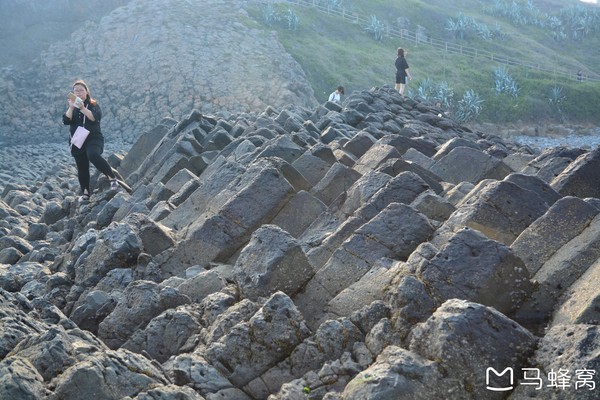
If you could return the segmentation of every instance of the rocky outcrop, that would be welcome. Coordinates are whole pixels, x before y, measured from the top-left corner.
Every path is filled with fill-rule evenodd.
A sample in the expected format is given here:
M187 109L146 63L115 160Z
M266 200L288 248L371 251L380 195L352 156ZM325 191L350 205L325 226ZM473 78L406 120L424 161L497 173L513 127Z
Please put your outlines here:
M39 182L6 183L0 202L0 398L31 398L230 399L524 399L543 392L544 398L593 398L598 362L599 199L590 196L598 182L593 172L595 151L556 149L542 153L439 118L433 108L385 87L354 93L340 106L329 103L311 109L297 105L225 117L194 110L181 120L165 119L143 134L131 148L108 158L133 190L110 191L105 177L95 176L91 201L82 204L75 196L77 181L70 163L56 167ZM573 386L557 389L554 372L567 369ZM548 165L557 176L549 180Z
M6 68L0 74L0 139L11 143L29 141L33 137L56 140L67 137L66 128L62 126L61 116L66 110L68 93L73 80L83 78L88 83L103 112L103 131L108 138L132 144L141 133L154 129L165 116L181 121L191 109L197 109L204 113L232 113L261 111L269 105L279 107L289 104L315 107L316 101L312 89L299 65L283 48L274 32L252 27L247 21L251 19L244 8L246 1L207 0L200 3L183 0L132 0L118 3L103 1L92 11L76 16L77 21L85 22L68 37L52 44L24 68ZM99 20L88 20L89 16L105 13L108 7L115 9ZM66 16L78 11L79 6L71 5L60 23L70 20ZM23 110L33 105L37 111L23 119ZM30 92L32 96L21 96L24 91Z

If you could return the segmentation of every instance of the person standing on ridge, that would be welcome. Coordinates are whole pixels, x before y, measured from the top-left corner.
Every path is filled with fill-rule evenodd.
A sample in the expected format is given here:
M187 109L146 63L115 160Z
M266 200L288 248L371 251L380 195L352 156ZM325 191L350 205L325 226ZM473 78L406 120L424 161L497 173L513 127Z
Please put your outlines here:
M405 58L408 52L402 48L397 48L397 57L395 62L396 72L396 80L395 89L402 95L404 95L405 86L408 80L412 79L412 78L409 72L409 66Z
M89 130L89 134L79 149L76 145L71 145L71 153L75 160L80 188L80 201L85 201L89 200L90 194L90 162L101 172L109 178L112 190L118 189L119 185L116 177L110 165L101 155L104 148L104 138L101 131L100 122L102 116L102 112L100 107L96 100L91 97L91 93L86 83L82 80L77 80L72 84L73 92L68 99L68 108L62 118L64 125L69 125L71 139L80 125Z

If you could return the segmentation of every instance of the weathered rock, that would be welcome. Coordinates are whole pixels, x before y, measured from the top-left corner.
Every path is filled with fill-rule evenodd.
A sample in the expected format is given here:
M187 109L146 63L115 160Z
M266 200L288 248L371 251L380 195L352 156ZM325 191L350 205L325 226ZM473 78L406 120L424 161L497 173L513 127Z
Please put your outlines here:
M133 396L143 391L149 390L156 386L167 384L168 382L162 371L141 355L122 350L115 351L108 350L104 352L95 354L67 369L54 381L55 385L54 394L59 398L78 398L113 399L117 397Z
M100 398L157 399L200 398L208 399L401 398L505 398L510 394L484 389L488 362L494 369L491 384L504 384L503 366L518 374L514 397L526 395L521 367L541 367L545 376L561 367L540 359L524 360L533 348L532 336L492 307L534 330L548 344L564 341L553 332L564 324L577 324L572 347L586 348L591 361L598 346L576 331L584 324L598 323L599 198L563 197L546 182L569 163L593 165L589 150L548 149L534 159L534 150L449 122L420 99L404 98L388 86L352 93L342 107L327 104L312 111L296 105L234 115L222 110L212 117L197 109L179 122L169 119L141 142L129 160L123 151L106 157L115 168L136 168L128 176L132 193L109 191L109 181L94 169L91 185L97 189L89 203L79 202L75 167L64 145L31 155L9 146L0 151L46 165L48 150L56 153L56 165L40 183L28 168L19 173L31 186L10 183L3 187L0 207L0 256L11 265L0 265L0 286L13 292L0 291L0 364L3 395L60 398L92 395L90 385L102 388L93 395ZM462 180L450 180L433 172L442 162ZM566 168L572 182L589 175ZM17 172L11 165L0 179Z
M189 302L189 298L178 293L176 289L170 288L165 288L161 289L156 283L145 281L135 281L128 286L123 294L124 298L118 302L114 310L99 324L98 335L110 348L117 348L127 341L131 334L138 329L142 329L156 316L170 308Z
M77 261L74 266L75 272L75 283L84 286L91 286L97 283L102 278L112 269L125 267L129 267L135 264L138 256L142 250L142 245L139 238L130 225L122 223L114 223L106 229L100 232L91 252L87 255L84 253Z
M481 398L504 399L505 393L489 391L486 387L504 387L504 385L493 376L487 382L486 375L488 367L500 372L507 367L519 368L528 366L527 359L532 355L536 345L536 338L528 331L492 308L462 300L450 300L445 303L426 321L416 326L411 333L409 349L425 358L436 362L442 370L446 371L446 375L439 384L443 387L447 384L453 386L451 382L460 385L460 392L467 398L477 399ZM436 398L439 391L431 391L428 398Z
M332 166L318 184L314 186L310 192L323 202L324 204L329 205L341 194L345 192L349 188L361 177L360 173L339 163L332 164Z
M153 319L144 329L135 331L131 336L121 347L137 353L145 352L162 364L170 357L179 353L190 337L200 332L200 325L197 316L193 311L184 306L177 309L169 309Z
M561 306L557 308L553 315L552 322L552 326L563 324L596 324L600 323L600 310L598 306L600 299L600 288L598 284L600 277L600 262L596 260L587 270L567 291L564 296L564 300Z
M512 172L501 160L486 154L478 150L468 147L455 147L449 153L438 160L431 168L432 172L448 182L457 184L464 181L467 181L475 184L484 179L502 179Z
M549 185L538 177L529 175L511 173L511 174L504 178L505 181L514 183L521 187L535 192L550 206L551 206L562 197Z
M43 379L34 366L26 360L19 358L6 358L0 362L0 398L11 399L40 399L44 397L45 393L45 389L43 385Z
M201 176L198 188L188 195L187 199L179 204L179 201L174 203L177 207L169 216L162 221L165 226L179 230L185 228L194 222L199 214L203 213L212 199L245 172L245 168L240 164L236 162L226 160L223 158L219 158L210 164Z
M395 147L388 145L375 143L377 144L371 146L367 152L362 156L361 156L353 167L357 171L362 175L374 170L381 164L387 160L392 159L400 159L401 155Z
M454 148L461 147L467 147L478 150L482 150L479 144L469 140L461 138L452 138L446 142L436 150L438 151L431 157L435 160L438 160L450 153Z
M42 219L42 223L43 222L48 225L52 225L61 219L67 216L67 212L62 208L61 204L55 201L51 201L46 205Z
M448 219L442 228L436 234L433 244L440 245L447 237L446 233L466 226L478 230L491 239L510 245L521 233L528 226L547 211L548 207L547 203L533 192L512 183L504 181L484 181L471 191L469 197L462 202Z
M598 214L582 232L557 250L540 268L532 278L540 284L535 291L519 311L520 317L528 320L533 324L542 324L549 318L552 311L565 291L583 275L600 257L600 218Z
M343 145L343 149L350 152L357 158L361 157L375 144L376 140L374 137L367 132L361 131L355 135L348 141Z
M417 210L432 220L443 221L447 220L456 208L449 202L434 193L428 191L420 194L411 205Z
M201 272L194 276L185 280L185 281L176 287L181 294L188 296L192 302L197 303L201 302L208 295L218 292L226 286L226 281L219 273L213 270Z
M152 389L139 393L133 397L126 396L122 400L204 400L206 399L191 388L186 386L181 386L170 384L152 388Z
M331 166L331 164L320 158L315 156L309 152L305 152L299 157L293 161L292 166L313 186L317 184L325 175Z
M346 319L325 321L312 336L306 339L296 347L289 357L275 366L247 385L247 391L255 398L266 398L268 394L277 392L284 383L319 369L324 364L342 358L351 351L358 342L362 340L363 336L356 326Z
M25 284L34 280L38 276L47 275L50 271L38 263L25 262L12 265L8 264L0 264L0 289L3 289L7 291L16 292L20 290Z
M265 225L255 231L246 247L242 250L233 270L233 276L240 290L241 296L255 301L262 297L270 297L273 293L280 291L292 297L311 279L315 271L298 242L288 233L273 225Z
M341 245L339 249L334 252L329 260L306 285L306 289L297 296L296 303L305 316L308 324L312 327L322 318L325 305L340 292L357 281L372 268L376 261L382 257L405 259L422 242L430 237L434 229L426 218L411 207L398 203L392 203L373 219L361 227Z
M95 334L97 334L99 323L108 315L113 311L116 305L116 300L107 293L100 290L93 290L85 295L82 304L75 308L70 317L81 329L87 330Z
M443 391L441 386L445 385L441 381L443 376L435 362L426 359L408 350L393 345L385 349L383 353L379 355L375 363L354 377L346 386L342 394L343 398L348 400L371 399L404 399L408 400L416 399L423 400L436 398L436 394L444 398L453 393L460 393L457 383L448 382Z
M562 400L597 399L597 393L596 376L600 363L598 356L598 349L600 345L600 337L597 325L577 324L573 325L567 324L563 325L559 324L551 328L540 341L537 351L529 363L521 367L528 368L526 377L521 378L515 390L509 399L514 400L533 398L542 393L545 399ZM515 378L521 373L517 365L506 365L514 368Z
M580 156L574 161L558 176L552 181L551 186L559 193L564 196L577 196L582 198L589 197L593 197L600 198L600 189L597 184L598 180L598 172L600 168L600 149L595 149Z
M238 389L216 369L202 357L194 352L189 354L184 354L174 357L165 364L169 372L170 378L176 385L191 387L197 392L209 399L223 398L241 400L251 400L242 390Z
M277 169L273 167L269 161L255 163L244 175L213 199L205 212L191 227L185 239L176 246L173 253L169 257L161 266L163 276L177 275L182 273L182 265L195 265L205 266L211 261L225 261L249 240L252 231L261 225L270 222L289 199L294 190Z
M584 230L598 213L598 209L577 197L564 197L548 209L546 213L528 226L510 246L514 253L524 261L530 274L535 274L550 257L559 249Z
M296 238L299 238L304 231L317 219L320 214L324 212L327 208L324 203L311 194L305 191L299 191L284 206L271 222L272 224L276 225Z
M285 294L278 292L273 295L247 323L241 323L233 327L230 332L218 341L211 344L207 349L206 356L207 360L229 379L233 384L239 387L248 383L288 356L295 347L310 334L301 315L292 302Z
M533 289L527 269L521 260L507 247L496 241L488 239L480 233L469 228L465 228L454 235L439 251L435 256L428 260L422 260L416 267L416 276L425 286L429 294L440 304L449 299L456 298L468 300L490 306L507 315L513 315L518 308Z

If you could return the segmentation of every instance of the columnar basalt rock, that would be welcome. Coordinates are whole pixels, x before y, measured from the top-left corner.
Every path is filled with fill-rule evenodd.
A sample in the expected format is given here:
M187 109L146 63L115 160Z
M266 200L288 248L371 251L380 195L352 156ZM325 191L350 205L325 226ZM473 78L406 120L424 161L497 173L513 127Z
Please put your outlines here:
M8 183L0 194L0 398L76 398L82 395L110 398L200 398L272 399L454 398L458 399L507 398L486 387L502 383L499 376L486 383L486 368L541 368L546 373L561 367L598 369L593 357L600 349L596 339L600 239L599 200L589 190L596 153L585 150L550 149L540 154L482 132L471 131L434 113L428 104L402 97L389 86L350 94L342 105L267 107L264 112L211 115L194 109L181 120L164 119L143 133L129 151L108 158L133 191L109 191L106 178L94 174L91 201L79 202L74 167L55 168L39 182ZM515 373L512 398L520 400L529 394ZM566 365L557 365L558 353L568 355Z

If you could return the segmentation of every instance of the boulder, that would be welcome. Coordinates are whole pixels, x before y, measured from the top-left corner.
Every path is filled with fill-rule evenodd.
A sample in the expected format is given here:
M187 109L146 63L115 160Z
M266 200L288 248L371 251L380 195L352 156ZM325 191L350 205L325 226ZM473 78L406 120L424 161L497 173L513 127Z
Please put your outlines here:
M316 185L309 191L326 205L330 205L339 195L344 193L349 188L360 178L361 174L354 170L345 166L340 163L334 163L317 185Z
M540 341L536 352L532 359L520 369L515 365L515 377L519 376L521 372L525 373L515 390L510 397L510 400L516 400L528 398L534 398L542 394L545 399L556 400L597 399L597 372L600 367L600 361L597 354L597 350L600 346L600 336L597 325L573 324L558 324L548 330Z
M249 242L242 250L233 269L233 277L240 291L242 297L255 301L262 297L270 297L273 293L281 291L292 298L311 279L315 272L299 243L288 233L273 225L264 225L254 232Z
M121 223L113 223L107 228L99 233L92 250L83 254L77 260L74 265L75 279L75 284L83 286L93 286L111 270L117 268L129 267L133 266L142 250L142 244L139 238L133 229L129 224Z
M343 290L361 279L373 266L382 257L406 259L419 244L429 239L434 230L427 218L412 208L400 203L392 203L370 221L359 228L334 252L329 260L315 275L308 283L304 291L299 293L295 301L299 308L304 314L309 325L314 328L323 316L325 306L329 301Z
M458 393L468 393L468 398L505 399L505 393L486 389L490 387L498 388L505 387L506 382L499 377L489 373L488 369L492 368L500 373L508 367L517 368L529 366L528 359L534 352L537 342L536 338L528 331L493 308L463 300L452 299L446 302L426 321L417 325L411 333L409 350L431 361L435 361L440 369L446 372L445 376L433 386L444 387L448 385L455 388ZM439 391L425 388L431 398L439 398Z
M209 399L216 398L243 400L250 400L252 399L241 390L237 388L205 359L200 355L195 353L177 355L165 363L166 368L169 372L169 375L172 382L180 387L189 387Z
M317 198L308 192L302 190L298 192L290 199L273 219L271 223L278 226L283 230L287 232L295 238L299 238L302 234L327 208L325 204Z
M376 362L356 375L345 387L342 394L343 398L349 400L370 399L425 400L433 398L447 398L449 393L459 393L460 388L457 383L443 381L443 376L435 362L426 359L408 350L395 346L389 346L378 356Z
M456 298L479 303L492 307L501 312L512 316L533 289L529 274L523 262L507 247L501 243L487 238L473 229L465 228L458 232L430 259L422 259L415 267L417 278L421 281L432 298L439 304L449 299Z
M553 314L552 321L552 326L560 325L581 324L598 324L600 321L600 309L598 306L600 303L600 288L598 284L600 277L600 261L596 260L578 280L566 291L562 305L557 308Z
M168 309L185 303L189 303L189 298L178 293L178 290L169 287L161 289L156 283L147 281L134 281L128 286L123 294L123 298L119 300L114 310L100 323L98 331L98 337L102 339L109 347L115 349L123 345L134 332L139 329L143 329L152 319Z
M517 185L506 181L484 181L471 191L469 197L464 199L457 207L456 211L450 216L444 225L436 234L434 244L439 245L447 239L448 231L452 232L465 226L478 230L489 238L500 242L509 245L534 221L545 213L548 208L547 203L534 192L524 189Z
M431 172L439 176L445 181L456 184L465 181L475 184L484 179L502 179L512 172L502 161L479 150L469 147L460 146L453 149L447 154L439 159L431 168Z
M246 243L250 238L252 232L263 224L268 223L273 219L292 195L293 189L280 172L266 160L256 164L241 177L226 189L213 198L207 206L205 213L199 216L191 226L184 240L174 246L173 251L161 265L161 271L164 277L182 274L184 265L199 265L203 267L214 261L219 262L224 262Z
M582 232L598 214L598 209L578 198L569 196L559 200L546 211L546 213L533 222L520 234L510 246L514 253L524 261L530 274L535 274L550 257L560 248Z
M377 169L378 166L387 160L392 159L400 159L401 155L395 147L389 145L376 143L368 149L368 150L365 154L361 156L353 167L357 171L362 175L366 174L370 171Z
M230 331L218 341L210 344L206 351L206 359L237 387L245 385L287 357L296 346L309 336L310 331L305 325L301 314L296 308L290 298L281 292L277 292L271 296L254 316L247 322L242 322L234 326Z
M597 184L599 178L597 174L600 168L600 149L597 148L580 156L561 172L561 174L552 180L551 185L555 190L563 196L575 196L583 198L588 197L600 198L600 189Z
M543 264L532 278L540 284L535 291L519 311L520 317L529 320L531 324L541 324L546 322L555 306L560 304L559 300L568 288L584 275L600 256L600 215L597 215L581 233L562 246Z
M201 328L196 313L188 307L184 306L174 309L169 309L152 319L145 328L135 331L131 336L121 347L137 353L143 353L148 355L159 362L163 363L172 356L179 354L181 350L186 344L190 337L199 333Z
M169 131L169 126L161 123L150 130L140 135L120 164L118 170L124 177L127 177L139 167L147 156L153 149Z

